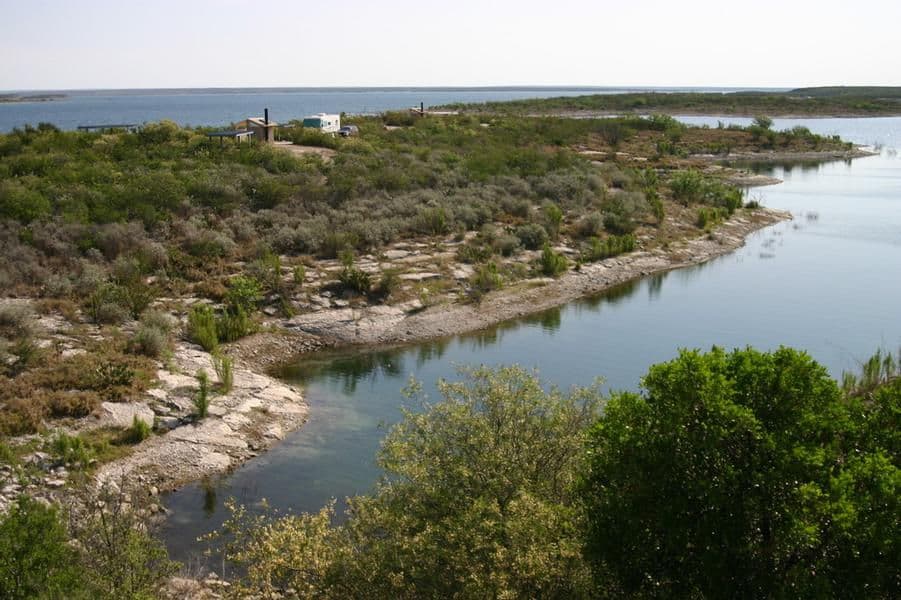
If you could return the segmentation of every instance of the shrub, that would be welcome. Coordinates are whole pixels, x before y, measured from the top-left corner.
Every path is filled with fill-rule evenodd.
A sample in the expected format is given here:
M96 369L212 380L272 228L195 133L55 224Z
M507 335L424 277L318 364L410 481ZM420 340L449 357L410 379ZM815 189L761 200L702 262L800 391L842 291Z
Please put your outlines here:
M293 143L300 145L313 146L334 149L338 147L339 141L337 137L333 134L323 132L317 129L307 128L294 128L290 134Z
M274 591L290 588L303 598L597 598L581 549L580 526L582 519L571 492L584 458L584 431L597 416L602 402L599 388L582 388L563 393L540 382L534 374L516 367L467 371L465 382L438 382L442 400L424 403L424 410L404 410L404 419L388 432L378 456L378 465L388 473L371 494L352 498L346 520L334 525L332 504L313 514L258 517L232 504L233 514L222 532L229 544L227 558L237 562L234 590L239 597L271 597Z
M526 224L517 228L515 232L521 243L527 250L536 250L542 247L548 240L548 236L547 232L543 226L539 224Z
M546 203L543 207L543 213L547 231L551 239L557 239L563 219L563 212L560 207L553 203Z
M542 274L552 277L557 277L567 269L567 259L561 254L557 253L551 248L549 244L545 244L542 251L539 261L539 267Z
M121 286L106 283L99 286L88 298L86 309L92 321L97 324L120 324L129 318L130 312L125 291Z
M235 341L256 331L256 325L252 319L243 308L239 308L232 310L227 310L216 319L216 326L215 328L218 340L226 343Z
M657 223L658 227L663 224L665 216L664 206L662 201L656 193L649 197L649 201L651 208L653 214Z
M603 219L604 229L611 233L618 235L630 234L637 228L637 224L629 213L622 212L610 212L605 214Z
M491 258L492 254L491 248L474 243L468 243L460 246L456 252L456 259L461 262L471 264L483 262Z
M131 427L124 432L123 441L129 444L137 444L150 437L152 430L152 426L136 415L135 414Z
M195 374L198 384L198 389L194 396L194 403L197 413L198 419L203 419L207 417L210 400L210 389L209 378L205 370L200 370Z
M298 287L302 286L304 282L306 273L306 269L304 265L300 264L293 267L292 271L292 275L294 284Z
M152 358L158 358L168 349L169 343L169 338L166 332L156 327L145 325L141 325L133 336L130 345L131 351Z
M449 231L450 227L446 212L443 207L431 207L421 209L417 217L417 224L416 229L422 233L433 235L441 235L445 234Z
M382 273L377 286L377 295L383 298L387 298L399 288L402 281L397 270L395 269L385 269Z
M343 269L339 274L339 281L345 290L365 295L369 293L371 288L371 278L369 274L354 266L353 252L345 251L342 256Z
M768 130L772 127L773 123L772 119L768 117L763 115L758 116L754 117L753 122L754 125L764 130Z
M599 212L595 211L583 216L577 223L575 227L577 234L582 237L591 237L599 235L602 231L604 226L604 216Z
M86 575L85 591L80 594L78 589L67 590L69 598L89 598L103 600L125 599L144 600L165 597L160 589L179 566L169 559L164 545L150 533L153 524L151 507L155 500L146 494L130 494L118 487L103 484L98 491L82 492L70 518L70 532L78 552L78 565Z
M93 389L104 392L107 399L118 401L122 396L125 390L131 386L135 378L136 372L127 363L115 358L106 359L101 358L99 364L97 364L90 376L90 384Z
M670 185L674 199L687 206L689 204L700 200L702 192L704 180L703 176L697 171L692 169L676 171L671 180Z
M29 307L25 305L11 304L0 304L0 336L11 338L22 338L29 337L33 334L32 319L33 315Z
M217 331L216 317L212 308L206 305L200 305L192 308L188 317L188 330L189 338L207 351L211 352L218 348L219 339Z
M471 280L472 288L477 297L494 290L499 290L502 286L502 278L495 263L489 262L478 267Z
M255 278L244 276L236 276L230 280L227 293L226 291L225 301L228 310L233 311L241 310L252 314L261 298L262 290L260 284Z
M100 398L97 393L72 390L58 390L43 396L50 416L60 418L64 417L81 418L85 417L93 413L100 403ZM31 398L30 400L34 401L38 398Z
M592 238L587 248L583 249L581 257L582 262L592 262L601 260L634 250L635 246L635 238L632 234L627 234L622 236L610 236L603 240L596 238Z
M519 237L513 234L503 234L498 236L492 241L491 246L494 251L505 257L509 257L516 253L520 246L520 241Z
M233 361L230 357L219 352L212 353L212 361L220 386L220 390L223 394L227 394L232 390L233 384Z
M81 587L76 551L69 544L66 529L56 510L22 495L12 504L8 513L0 518L0 597L10 600L29 600L35 598L60 598L73 597Z
M94 452L90 447L81 437L68 435L64 432L58 432L51 440L48 448L53 457L60 463L69 467L82 469L86 468L94 457Z

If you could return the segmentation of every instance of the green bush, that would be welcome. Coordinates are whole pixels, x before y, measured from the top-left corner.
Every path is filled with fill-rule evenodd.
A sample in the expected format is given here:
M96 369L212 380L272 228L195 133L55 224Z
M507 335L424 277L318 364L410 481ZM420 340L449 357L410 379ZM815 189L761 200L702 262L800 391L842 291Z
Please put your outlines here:
M294 144L335 149L339 146L340 140L333 134L323 132L317 129L305 128L300 128L290 129L290 138Z
M420 210L417 217L418 226L417 227L420 232L431 235L445 235L450 229L450 224L444 207L428 207Z
M225 302L228 310L234 311L241 310L247 313L252 313L256 308L261 298L262 293L262 289L259 282L254 277L240 276L236 276L229 281L228 289L225 298Z
M588 246L582 250L581 259L584 262L593 262L601 260L634 250L636 242L634 236L630 234L620 236L610 236L602 240L598 238L592 238L589 242Z
M135 415L131 426L124 432L123 439L127 444L137 444L148 438L152 433L152 425Z
M897 559L899 552L897 434L897 421L886 417L899 409L901 386L897 381L865 399L842 394L833 378L805 353L783 348L772 352L745 350L682 351L677 359L651 367L642 381L642 393L614 393L589 435L587 471L581 489L587 521L587 555L596 567L598 585L616 585L623 597L718 597L727 589L729 597L892 598L897 590Z
M539 268L541 273L546 276L557 277L567 269L568 261L563 255L554 251L549 244L545 244L542 250L541 256L539 260Z
M86 468L94 457L94 451L81 437L68 435L64 432L59 432L50 440L48 448L53 457L61 464L74 468L82 469Z
M699 172L693 169L689 169L676 172L671 179L670 184L674 199L687 206L692 203L700 201L703 188L704 180L703 175Z
M344 290L364 295L369 293L372 285L371 278L369 274L354 266L354 257L352 252L346 251L342 255L343 268L338 277L341 284Z
M489 292L496 290L501 289L503 285L503 281L496 264L492 262L488 262L477 267L475 272L470 281L473 294L476 299Z
M208 374L203 370L199 370L195 376L198 383L198 389L194 396L194 401L197 417L202 420L207 417L210 400L210 386Z
M230 357L219 352L212 353L212 361L220 386L220 390L223 394L227 394L232 390L234 378L233 369L233 361Z
M475 243L468 243L460 246L456 252L456 259L461 262L470 264L474 264L484 262L490 259L492 255L492 248ZM517 244L518 246L518 237Z
M503 256L508 257L516 253L520 246L520 241L519 237L513 234L509 234L505 233L496 237L491 243L491 246L493 250Z
M548 241L548 233L542 225L533 223L520 226L516 229L515 234L519 239L523 247L529 250L536 250L542 248L544 244Z
M555 240L558 238L563 219L563 212L560 207L553 203L546 203L543 207L543 213L547 231L550 238Z
M211 352L218 348L219 340L217 329L217 322L215 314L212 308L206 305L199 305L192 308L188 317L188 334L190 339L201 346L206 351Z
M56 510L23 495L18 498L7 513L0 518L0 597L10 600L29 600L37 598L60 599L71 597L88 598L80 593L83 585L75 549L69 545L66 529Z
M384 299L388 298L398 289L399 289L402 283L398 270L394 269L385 269L382 273L378 283L376 292L378 296Z
M151 358L158 358L168 349L170 341L168 334L164 331L154 326L145 325L141 325L134 334L130 343L130 347L133 352L147 356Z
M233 310L227 310L216 318L215 323L216 336L219 341L227 343L236 341L257 331L257 325L249 315L243 308L238 308Z
M293 267L292 272L292 276L294 284L299 288L303 286L306 274L306 270L305 266L301 264Z
M579 531L581 518L571 493L584 457L584 432L600 410L601 400L598 388L575 389L565 393L542 385L534 373L511 367L466 371L464 382L439 382L440 401L423 403L424 410L404 411L403 420L390 430L381 447L377 463L388 474L370 495L350 498L351 509L340 525L334 524L332 504L313 514L256 517L232 504L233 514L222 532L230 543L227 558L237 562L236 596L267 597L281 589L294 589L301 598L591 598L595 592L582 552Z

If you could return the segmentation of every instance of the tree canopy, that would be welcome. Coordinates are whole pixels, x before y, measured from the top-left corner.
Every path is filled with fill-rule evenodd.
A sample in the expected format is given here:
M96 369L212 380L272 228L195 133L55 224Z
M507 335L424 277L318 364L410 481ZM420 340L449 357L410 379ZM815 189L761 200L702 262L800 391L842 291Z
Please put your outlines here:
M587 525L586 549L599 577L612 577L626 594L659 597L891 597L899 591L899 484L897 420L901 387L897 379L867 395L844 394L823 368L802 352L784 348L768 353L751 350L683 351L676 360L652 367L643 381L643 392L614 394L590 435L588 468L582 487Z

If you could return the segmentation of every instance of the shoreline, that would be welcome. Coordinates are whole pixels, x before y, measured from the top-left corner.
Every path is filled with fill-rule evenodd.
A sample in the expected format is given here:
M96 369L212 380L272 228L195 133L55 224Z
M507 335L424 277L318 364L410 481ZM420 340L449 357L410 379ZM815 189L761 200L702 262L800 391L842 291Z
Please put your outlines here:
M724 222L709 234L675 243L668 250L638 251L582 266L580 271L568 271L558 279L538 278L525 280L509 288L490 293L478 305L455 303L438 305L411 312L393 306L375 306L362 309L344 308L305 314L281 321L279 325L286 330L323 338L329 347L347 349L357 346L389 344L406 344L474 332L513 319L548 310L644 276L696 265L729 253L743 246L747 236L766 227L792 218L789 212L761 207L750 213L746 211ZM305 353L286 355L274 363L283 365Z
M669 248L635 252L583 266L580 271L569 271L558 279L533 278L487 295L479 304L444 303L417 310L378 305L362 309L336 308L268 322L269 330L241 340L229 348L229 354L236 358L235 387L230 394L213 397L208 418L200 422L183 424L138 446L130 455L104 465L94 476L99 481L129 481L138 486L152 487L156 493L170 492L209 476L226 474L270 449L306 423L309 408L301 391L279 380L275 374L282 367L313 352L327 349L343 351L383 345L398 346L475 332L514 319L545 311L645 276L697 265L729 253L745 245L746 237L766 227L793 218L786 211L764 208L738 213L708 234L672 244ZM194 388L194 377L185 374L204 367L210 372L210 355L194 345L180 341L175 352L176 373L160 369L160 385L149 394L160 401Z

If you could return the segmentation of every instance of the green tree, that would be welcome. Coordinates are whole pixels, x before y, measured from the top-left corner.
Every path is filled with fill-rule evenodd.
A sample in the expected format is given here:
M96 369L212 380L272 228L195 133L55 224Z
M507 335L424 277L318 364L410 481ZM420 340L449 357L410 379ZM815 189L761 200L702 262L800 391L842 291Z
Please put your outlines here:
M579 514L573 493L587 428L599 413L600 393L596 386L567 393L544 389L536 375L518 368L484 369L467 372L467 382L438 384L443 399L420 412L406 412L403 421L388 433L377 460L387 475L372 495L350 499L347 523L332 527L330 506L319 513L278 519L250 518L239 508L225 531L235 534L228 555L248 572L241 584L244 592L266 594L278 587L294 589L303 597L333 598L575 598L591 596L591 575L582 557Z
M752 350L683 351L676 360L652 367L643 381L644 393L615 393L590 435L589 466L582 488L588 524L587 551L600 577L612 577L628 595L681 598L688 597L890 597L897 594L899 554L899 485L897 420L901 387L898 383L866 398L845 396L823 368L802 352L784 348L768 354Z

